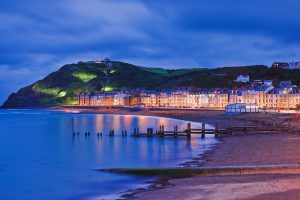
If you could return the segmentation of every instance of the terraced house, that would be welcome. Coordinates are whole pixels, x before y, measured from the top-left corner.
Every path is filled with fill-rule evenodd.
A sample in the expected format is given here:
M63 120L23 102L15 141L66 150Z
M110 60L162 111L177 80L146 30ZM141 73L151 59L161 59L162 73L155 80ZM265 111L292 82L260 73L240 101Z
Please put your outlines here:
M251 86L236 90L224 90L220 89L206 90L194 90L183 88L179 89L156 91L140 90L136 90L113 92L87 93L79 93L79 106L126 106L143 105L147 107L182 108L209 108L224 109L229 104L239 103L254 104L261 108L272 109L295 109L300 102L300 90L296 85L286 84L290 82L280 83L281 87L275 88L270 80L266 81L255 81Z

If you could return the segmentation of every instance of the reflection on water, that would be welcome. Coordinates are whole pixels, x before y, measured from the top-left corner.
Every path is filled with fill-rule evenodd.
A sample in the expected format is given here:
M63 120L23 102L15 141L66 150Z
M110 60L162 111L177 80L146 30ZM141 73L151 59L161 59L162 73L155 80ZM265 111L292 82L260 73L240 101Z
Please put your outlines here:
M147 128L158 129L159 125L164 125L166 130L173 130L173 126L177 125L179 130L186 129L187 122L183 121L164 118L137 116L80 114L69 114L58 112L28 110L24 111L12 110L0 110L0 132L0 199L85 199L122 191L137 184L143 183L146 179L139 177L132 177L98 172L94 169L107 168L134 167L170 167L195 157L217 141L213 138L207 138L203 140L197 137L192 137L189 141L186 137L178 138L151 138L143 137L135 138L129 137L134 128L140 128L140 132L146 132ZM121 130L127 130L129 136L125 137L121 136ZM111 129L115 130L115 137L107 136ZM192 123L192 127L201 128L200 124ZM96 132L103 132L103 137L97 137ZM73 136L72 131L80 132L79 136ZM89 137L84 136L84 132L91 132Z

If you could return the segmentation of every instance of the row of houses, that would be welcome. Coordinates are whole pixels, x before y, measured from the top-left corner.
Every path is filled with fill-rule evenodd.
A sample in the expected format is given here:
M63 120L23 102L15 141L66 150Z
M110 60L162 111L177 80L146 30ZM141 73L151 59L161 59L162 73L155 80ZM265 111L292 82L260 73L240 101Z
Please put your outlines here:
M146 107L184 108L219 108L224 109L227 105L232 104L239 103L254 104L261 108L272 109L295 109L298 104L300 104L300 89L293 85L286 84L284 87L275 88L269 81L265 81L265 83L261 85L253 85L242 89L234 90L224 90L220 89L206 90L193 90L184 88L172 90L155 91L141 90L130 90L114 92L86 93L79 93L79 105L84 106L129 106L142 105Z

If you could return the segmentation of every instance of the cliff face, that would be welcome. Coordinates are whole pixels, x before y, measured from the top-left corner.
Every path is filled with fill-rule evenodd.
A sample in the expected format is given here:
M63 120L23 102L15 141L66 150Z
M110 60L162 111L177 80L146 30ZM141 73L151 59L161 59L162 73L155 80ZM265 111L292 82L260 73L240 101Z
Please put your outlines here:
M141 67L121 62L112 62L112 68L109 73L110 80L106 88L107 91L138 88L153 89L166 89L179 87L222 88L230 88L241 85L233 81L240 74L249 74L251 79L263 79L286 80L294 81L295 84L299 84L299 71L286 71L270 69L264 66L234 67L230 67L211 69L200 68L198 69L187 69L169 70L158 68L151 68ZM18 92L11 94L1 107L6 108L28 107L49 106L53 106L67 104L73 104L77 103L76 97L79 92L90 91L100 91L103 86L103 82L105 75L105 64L97 63L86 62L88 63L69 64L65 65L57 71L50 74L43 79L19 90Z

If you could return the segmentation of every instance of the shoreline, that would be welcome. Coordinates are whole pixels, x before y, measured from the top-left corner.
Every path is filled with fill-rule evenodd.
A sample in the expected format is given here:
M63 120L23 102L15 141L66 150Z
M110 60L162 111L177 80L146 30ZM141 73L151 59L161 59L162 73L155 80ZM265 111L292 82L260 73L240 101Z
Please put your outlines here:
M171 199L175 200L180 199L177 195L179 190L181 195L187 195L187 199L201 199L205 200L224 199L244 199L251 200L262 199L278 200L285 199L286 196L293 196L293 200L299 199L300 195L300 190L289 191L290 184L295 184L299 189L300 183L300 173L298 169L296 170L284 171L281 173L277 172L256 174L251 171L249 174L222 174L201 176L197 175L192 175L187 178L168 178L169 184L159 190L153 191L147 191L136 193L136 198L141 199L159 199L158 197L165 199ZM300 149L296 147L300 145L300 136L292 134L272 134L268 135L261 135L239 136L228 137L224 138L224 143L221 143L211 150L204 154L202 166L206 167L215 166L244 166L251 164L259 166L266 165L292 164L299 165L300 155ZM253 153L255 149L260 150L275 142L275 145L267 152ZM227 191L220 191L213 186L222 187L229 187ZM211 195L202 195L194 189L196 188L204 193L208 193ZM251 148L247 145L252 144L257 141L259 144ZM237 144L237 140L241 143L235 149L232 144ZM247 146L242 151L237 149L243 146ZM250 151L249 155L245 155L244 150ZM286 152L293 152L292 155L286 156ZM264 182L269 183L272 187L267 186ZM225 154L219 153L226 150ZM223 197L230 194L228 198ZM230 155L229 151L234 152ZM260 138L263 140L259 142ZM259 193L255 191L260 190Z
M140 174L136 172L130 172L126 171L126 170L122 172L122 168L120 168L120 172L118 168L116 171L112 170L101 170L99 171L104 171L108 173L116 173L132 175L139 176L148 176L153 177L152 180L145 182L146 186L147 187L142 187L129 189L121 193L120 198L123 200L135 199L136 198L141 194L145 192L149 192L158 190L166 188L174 185L170 183L170 180L178 179L179 177L174 177L174 175L170 176L162 175L159 173L155 175L149 175L149 173L145 172L144 173L142 168L141 170L141 174ZM213 144L211 148L207 149L206 148L202 154L198 154L197 157L193 157L188 160L181 163L178 163L175 168L171 168L169 169L175 169L175 170L177 174L177 169L189 169L198 168L202 166L203 166L202 161L204 157L209 151L213 151L215 147L221 143L222 142L218 142L215 144ZM185 178L192 177L193 175L185 173L180 173L180 178ZM154 172L155 170L159 170L161 169L154 168ZM152 171L152 168L148 169ZM164 169L166 168L161 168Z
M90 107L85 108L83 107L61 107L47 107L43 109L49 110L53 110L84 114L110 114L127 115L150 116L162 117L182 120L200 123L204 123L213 125L217 123L219 124L220 128L227 128L233 126L242 125L246 122L247 125L252 126L258 125L263 126L273 126L275 122L278 126L281 122L282 123L285 119L290 118L290 114L284 113L243 113L228 115L226 115L224 110L195 109L166 109L131 111L130 112L129 108L123 107L118 108ZM298 123L291 125L299 125Z
M248 200L264 199L275 200L287 199L286 196L293 200L300 199L300 174L291 174L288 172L281 174L275 173L268 174L264 173L259 175L255 174L195 176L195 175L178 179L174 178L155 179L146 189L138 188L134 190L129 190L130 194L124 192L120 198L131 199L133 198L150 200L161 199L165 199L180 200L183 195L185 199L226 200L235 200L239 199ZM216 144L213 148L207 151L198 158L196 162L191 158L192 164L199 164L199 167L228 166L237 166L258 165L256 166L285 164L290 165L300 163L300 135L283 133L281 134L258 134L227 137L222 138L220 143ZM165 117L195 122L203 122L207 124L212 124L219 123L220 128L226 128L235 125L241 125L247 122L247 125L256 126L256 125L269 126L282 123L290 115L284 114L273 114L249 113L231 116L225 115L223 111L184 110L156 111L145 111L133 112L122 109L102 109L76 110L71 110L84 114L88 113L93 114L104 114L137 115ZM297 118L292 122L292 126L299 127L300 123ZM68 112L64 107L58 109ZM296 187L291 186L296 185Z
M226 115L224 110L196 109L160 109L148 110L132 111L126 107L117 107L112 108L104 107L92 107L60 106L51 107L37 107L15 108L18 109L43 110L48 110L61 111L69 113L88 114L110 114L127 115L148 116L152 116L169 118L183 120L192 122L203 123L214 125L214 124L218 123L220 128L227 128L233 126L244 125L244 123L250 126L254 126L258 125L263 126L273 126L275 122L278 126L292 115L285 113L243 113L228 115ZM292 121L292 126L296 127L300 126L300 122L296 120L297 121Z

